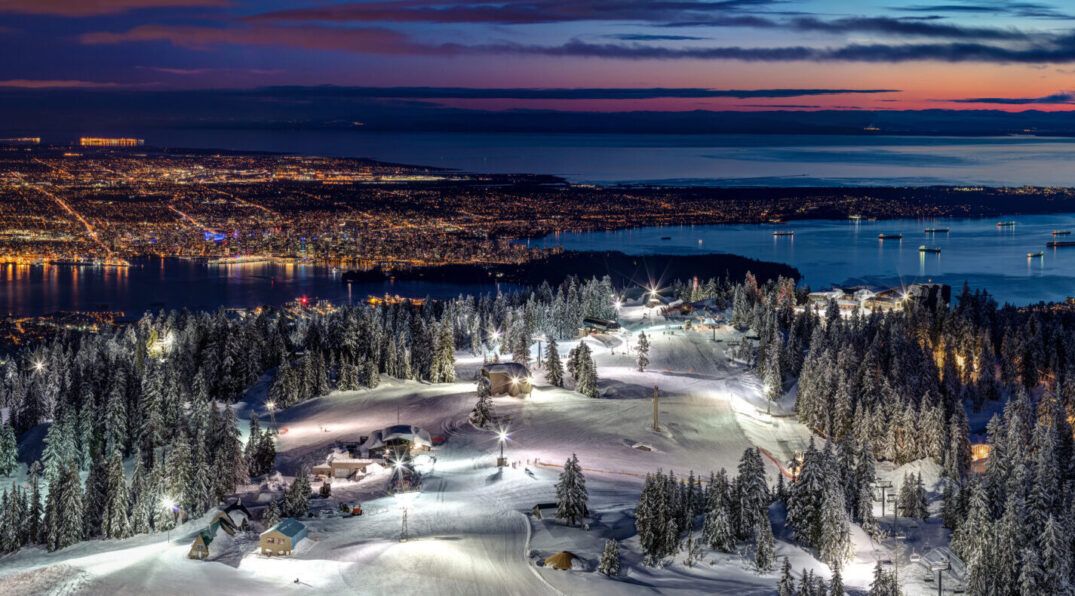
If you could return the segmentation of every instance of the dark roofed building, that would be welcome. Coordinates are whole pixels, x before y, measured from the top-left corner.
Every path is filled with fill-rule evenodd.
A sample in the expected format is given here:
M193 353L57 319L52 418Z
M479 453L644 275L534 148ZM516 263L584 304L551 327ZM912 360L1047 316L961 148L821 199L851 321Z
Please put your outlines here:
M529 369L524 364L513 362L486 364L481 370L481 376L488 380L491 395L504 395L517 396L532 393L532 380Z

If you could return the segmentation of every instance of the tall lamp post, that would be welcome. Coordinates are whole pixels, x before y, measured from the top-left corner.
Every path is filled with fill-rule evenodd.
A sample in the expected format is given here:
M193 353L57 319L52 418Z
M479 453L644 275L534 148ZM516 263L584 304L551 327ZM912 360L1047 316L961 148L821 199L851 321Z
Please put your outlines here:
M272 426L275 432L276 429L276 425L274 413L276 408L275 402L271 401L265 402L265 406L269 413Z
M404 490L395 492L394 496L401 507L401 528L399 542L406 542L409 538L408 515L409 508L412 502L419 492L414 484L409 481L403 486ZM392 464L396 474L402 476L405 467L404 462L400 459L396 459Z
M500 454L497 460L497 467L506 467L507 463L506 458L504 453L505 445L510 435L507 429L501 428L498 432L498 440L500 448Z
M498 345L500 337L500 330L495 329L490 332L489 336L490 342L494 350L494 355L498 350Z
M169 526L167 534L167 539L170 543L170 536L172 528L175 524L178 511L177 503L169 497L164 497L161 503L162 507L172 513L173 517L172 523Z

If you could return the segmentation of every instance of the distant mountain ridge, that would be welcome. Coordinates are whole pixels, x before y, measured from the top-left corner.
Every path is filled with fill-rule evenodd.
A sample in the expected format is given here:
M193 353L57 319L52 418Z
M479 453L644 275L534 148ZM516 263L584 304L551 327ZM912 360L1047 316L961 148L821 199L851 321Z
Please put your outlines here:
M288 87L234 90L179 90L167 91L78 89L58 90L0 90L0 132L42 132L68 130L121 132L163 128L190 129L417 131L434 132L507 132L665 134L789 134L878 136L891 135L990 136L1031 134L1041 136L1075 136L1075 112L1030 110L1015 112L996 110L860 110L686 111L672 112L650 111L608 112L540 110L485 110L448 107L420 98L381 98L331 87Z

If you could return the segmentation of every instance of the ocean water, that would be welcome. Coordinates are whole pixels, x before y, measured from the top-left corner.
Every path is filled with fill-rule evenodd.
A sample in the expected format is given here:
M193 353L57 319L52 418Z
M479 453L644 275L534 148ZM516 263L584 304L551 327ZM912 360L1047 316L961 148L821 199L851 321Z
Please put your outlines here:
M702 252L722 252L793 265L803 274L802 283L814 289L827 289L833 285L868 285L882 287L897 287L916 282L931 281L951 284L957 292L964 282L989 291L1000 302L1020 304L1062 300L1075 294L1075 248L1046 248L1053 229L1075 230L1075 214L1001 217L1017 222L1014 227L996 228L996 219L958 218L931 220L907 219L856 223L846 220L803 221L779 225L734 225L653 227L607 232L561 233L530 242L532 246L547 247L560 246L569 250L618 250L631 254L696 254ZM903 233L903 240L879 240L880 233ZM925 227L949 227L949 233L926 234ZM773 237L774 230L795 230L794 237ZM919 252L920 245L941 248L940 254ZM1045 251L1042 257L1028 258L1027 252ZM1056 239L1075 240L1075 234Z
M76 310L120 310L135 319L146 311L181 309L213 311L221 307L254 307L264 305L279 305L305 296L311 299L328 299L337 304L358 304L370 297L388 294L416 297L451 298L461 293L478 294L496 292L495 285L436 283L413 281L393 281L346 284L341 281L340 272L324 266L257 263L215 266L191 260L146 258L133 260L130 268L87 267L70 265L26 265L0 264L0 315L29 316Z
M606 183L659 182L673 184L738 186L819 186L968 184L998 186L1075 186L1075 139L1026 137L987 137L983 138L809 135L709 135L481 133L375 133L351 131L150 130L144 133L147 145L288 152L297 154L360 157L396 163L424 165L483 173L530 173L558 175L575 182Z

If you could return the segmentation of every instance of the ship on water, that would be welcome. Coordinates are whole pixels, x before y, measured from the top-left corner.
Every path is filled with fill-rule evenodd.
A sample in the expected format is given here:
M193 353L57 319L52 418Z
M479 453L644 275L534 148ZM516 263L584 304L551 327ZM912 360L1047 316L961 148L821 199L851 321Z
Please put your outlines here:
M918 249L920 253L924 253L941 254L941 247L933 247L924 245L920 245Z
M929 228L925 228L924 232L928 234L943 233L949 233L951 228L945 227L931 227Z
M795 235L795 230L780 230L772 232L773 237L789 237Z
M1037 251L1035 252L1028 252L1027 255L1028 258L1039 258L1044 257L1044 251Z
M1072 234L1071 230L1053 230L1050 235L1055 236L1070 235Z
M903 236L901 233L882 233L878 235L878 240L902 240Z
M1075 247L1075 241L1050 241L1045 244L1049 248L1071 247Z
M866 218L863 215L859 214L852 214L850 215L849 216L849 220L854 221L860 221Z
M1014 227L1017 222L1009 220L1007 221L1000 221L995 224L996 228Z

